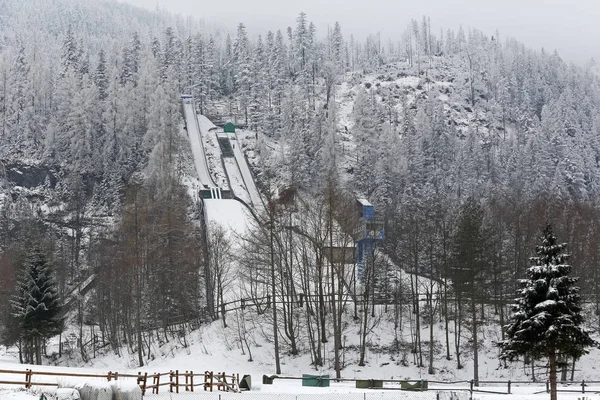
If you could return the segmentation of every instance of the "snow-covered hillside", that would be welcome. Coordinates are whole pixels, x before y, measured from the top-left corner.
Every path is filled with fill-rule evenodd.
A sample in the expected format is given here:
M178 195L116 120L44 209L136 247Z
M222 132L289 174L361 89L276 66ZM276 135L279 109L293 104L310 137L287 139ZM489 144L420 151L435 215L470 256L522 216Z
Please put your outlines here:
M471 380L515 380L546 379L545 360L503 365L496 346L508 321L514 294L538 244L541 224L551 223L571 254L574 275L580 277L585 326L598 338L600 295L598 232L600 228L600 81L593 67L568 66L559 55L533 51L517 42L476 30L431 34L429 20L411 21L400 41L384 47L375 35L358 42L336 22L325 36L302 12L288 29L252 37L241 23L235 33L227 33L159 11L151 12L112 2L58 0L51 2L3 2L0 7L0 132L0 341L6 345L0 366L15 369L20 354L26 362L117 371L217 370L260 376L275 373L291 376L314 372L349 378ZM36 327L26 326L14 309L31 297L23 283L30 256L40 253L51 287L68 302L52 321L38 320ZM371 202L384 239L363 261L358 278L354 243L372 230L363 205ZM596 348L574 364L574 379L594 380L600 353ZM277 383L260 391L293 391L294 381L278 388ZM44 325L58 326L64 316L64 332L45 332ZM224 122L236 122L236 132L224 132Z

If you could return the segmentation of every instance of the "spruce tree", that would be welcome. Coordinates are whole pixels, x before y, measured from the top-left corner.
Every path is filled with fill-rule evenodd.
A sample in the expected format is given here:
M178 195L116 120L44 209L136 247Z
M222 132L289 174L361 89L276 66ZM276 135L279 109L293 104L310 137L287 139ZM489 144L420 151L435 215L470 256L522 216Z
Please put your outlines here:
M563 253L566 244L558 242L551 225L547 225L543 231L542 242L536 249L537 256L531 258L532 265L526 272L527 278L520 280L521 287L513 309L512 322L506 326L507 339L499 343L502 350L501 359L513 360L522 355L528 355L534 360L544 357L548 358L551 400L557 400L557 359L558 355L571 357L576 359L587 353L586 348L596 344L581 326L583 319L581 312L579 289L575 284L578 279L569 276L573 267L565 263L570 255Z
M54 278L48 261L45 255L38 247L34 247L27 255L23 265L23 274L18 283L17 291L11 302L13 315L21 330L21 340L28 351L29 361L33 361L32 357L35 355L35 364L41 364L41 351L43 339L49 338L60 333L63 328L63 321L61 315L62 308L58 293L58 285Z

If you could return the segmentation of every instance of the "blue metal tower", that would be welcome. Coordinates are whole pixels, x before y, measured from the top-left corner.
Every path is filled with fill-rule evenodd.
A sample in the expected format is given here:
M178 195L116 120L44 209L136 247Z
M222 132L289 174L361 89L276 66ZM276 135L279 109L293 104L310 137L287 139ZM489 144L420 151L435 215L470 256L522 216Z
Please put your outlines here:
M357 199L357 211L359 214L359 221L354 232L354 239L356 247L356 255L357 277L361 282L365 276L365 271L368 264L372 259L377 243L384 239L384 226L383 219L375 215L375 209L373 205L365 199Z

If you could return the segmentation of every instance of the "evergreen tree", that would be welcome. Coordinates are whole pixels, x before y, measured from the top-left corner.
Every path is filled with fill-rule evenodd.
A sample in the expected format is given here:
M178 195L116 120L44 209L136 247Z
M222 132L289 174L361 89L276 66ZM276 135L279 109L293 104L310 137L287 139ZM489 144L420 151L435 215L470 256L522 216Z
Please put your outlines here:
M98 58L98 63L96 71L94 78L94 81L98 89L99 95L99 99L102 101L106 100L107 96L107 92L109 84L108 79L107 66L106 57L104 51L100 50Z
M23 265L23 274L18 284L17 294L13 298L11 302L14 317L18 323L21 330L21 339L26 348L30 350L30 362L35 354L35 364L41 364L41 357L42 341L60 333L63 328L63 320L61 316L61 305L58 293L58 286L55 280L47 258L40 248L34 247L27 255Z
M468 306L471 319L471 329L474 355L473 359L474 381L477 386L479 381L478 368L478 345L478 334L480 318L477 314L477 306L479 301L483 301L486 295L488 264L486 250L488 246L484 232L484 211L481 205L473 197L469 197L463 205L453 240L453 251L451 277L456 294L458 314L462 313L463 302ZM459 355L457 353L457 365L461 367Z
M336 21L334 27L331 37L331 49L330 54L331 60L335 63L338 73L345 73L345 66L343 54L343 49L344 43L340 25L338 21Z
M69 25L63 42L61 58L63 69L61 76L64 76L69 69L75 69L79 61L78 56L77 44L73 34L73 30L71 25Z
M575 284L578 279L569 276L573 268L565 263L570 255L563 253L566 244L558 242L551 225L547 225L543 231L542 242L536 249L537 256L531 258L532 265L526 272L527 278L520 281L522 287L513 309L512 322L506 327L507 339L499 343L502 350L501 359L513 360L522 355L527 355L535 359L547 356L549 363L549 377L551 389L551 400L557 400L557 356L568 356L576 359L587 353L586 348L596 344L581 326L583 319L581 312L579 289Z

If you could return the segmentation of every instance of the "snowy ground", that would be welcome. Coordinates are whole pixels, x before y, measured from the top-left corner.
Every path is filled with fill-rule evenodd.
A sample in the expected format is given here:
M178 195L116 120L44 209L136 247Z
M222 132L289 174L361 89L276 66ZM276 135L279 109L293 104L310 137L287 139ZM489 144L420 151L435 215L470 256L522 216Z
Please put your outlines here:
M179 399L183 400L200 398L225 400L241 396L248 399L265 400L270 399L311 400L315 398L334 400L368 400L372 399L393 400L424 400L449 399L452 392L452 400L466 400L470 398L471 394L467 386L455 385L451 387L437 384L429 385L429 390L421 392L401 391L396 384L385 384L385 389L356 389L353 383L332 381L330 387L321 388L313 387L303 387L300 380L275 380L272 385L257 384L255 376L251 392L245 392L241 395L232 393L206 392L202 391L201 387L196 387L194 393L187 393L181 388L179 393L170 393L165 388L158 394L147 393L143 398L152 399ZM544 385L513 386L509 396L506 386L483 386L475 389L472 395L473 400L546 400L549 396ZM39 387L33 387L28 390L20 389L12 389L0 387L0 400L30 400L39 399L41 393L51 396L54 392L55 388ZM565 400L600 399L600 386L587 386L585 394L581 392L581 386L560 386L559 391L559 399Z
M408 353L408 363L405 367L398 362L400 355L379 352L377 348L387 345L393 332L393 326L385 321L375 330L371 340L373 347L367 352L366 367L357 366L358 353L350 348L344 349L343 356L346 367L342 372L343 379L359 379L429 380L430 391L420 394L401 392L397 390L383 391L355 389L353 382L332 382L330 388L316 388L302 387L300 380L275 379L273 385L262 385L262 375L273 375L273 344L268 340L269 326L266 315L259 316L249 308L245 313L231 312L227 314L227 329L220 320L203 326L189 335L187 348L178 339L172 339L162 346L153 345L150 359L146 359L147 366L137 368L135 354L128 354L124 348L122 357L108 352L87 363L84 368L20 365L14 349L0 349L0 370L19 370L48 371L105 374L110 371L126 374L165 372L172 370L202 372L206 370L252 376L253 394L259 394L265 399L276 394L298 395L303 394L325 393L332 394L324 397L334 399L333 394L358 394L374 396L379 399L435 399L434 390L467 390L472 376L472 362L468 357L463 360L466 367L458 371L455 367L455 360L446 361L442 354L437 354L435 359L436 375L427 375L427 368L418 368L413 362L413 355ZM497 359L497 350L488 343L496 337L495 328L489 327L482 333L487 340L480 354L480 380L485 381L530 381L529 367L525 368L522 363L513 363L508 369L501 368ZM600 398L600 382L590 384L584 396L580 391L582 378L588 381L598 381L597 362L600 358L600 352L596 348L576 365L575 382L562 388L580 392L560 393L560 399ZM282 353L282 377L299 377L304 373L334 375L331 359L332 343L324 343L325 351L328 355L324 366L317 370L310 365L310 356L304 351L298 357ZM547 399L544 382L546 378L545 371L540 367L536 373L539 384L512 384L512 395L474 392L475 399ZM14 390L15 386L0 386L0 400L22 400L35 398ZM507 383L483 383L479 390L507 393ZM344 338L352 345L357 338L354 325L344 331ZM240 333L250 341L253 361L249 361L249 353L240 345ZM0 381L23 381L24 375L0 374ZM33 382L56 382L56 377L34 376ZM443 385L432 381L461 382L451 385ZM397 384L385 383L386 388L398 389ZM422 337L427 338L427 327L423 327ZM224 201L212 200L219 207ZM443 337L436 337L436 341L443 341ZM186 398L183 394L172 398Z
M205 199L204 201L208 223L212 222L220 224L225 228L231 231L233 235L238 237L245 233L252 217L249 211L239 202L235 200L227 199L213 200L215 199Z

